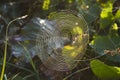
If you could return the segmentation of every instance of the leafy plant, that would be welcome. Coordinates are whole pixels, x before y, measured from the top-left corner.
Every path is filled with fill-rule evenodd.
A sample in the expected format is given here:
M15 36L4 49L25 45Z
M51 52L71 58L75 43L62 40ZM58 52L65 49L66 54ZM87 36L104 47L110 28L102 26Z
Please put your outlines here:
M91 68L93 72L95 75L103 80L119 80L120 76L120 67L110 66L105 64L99 60L92 60L90 63Z
M98 52L98 54L102 56L102 55L106 55L106 59L107 58L111 61L116 62L120 62L120 55L118 51L117 53L117 48L119 48L120 46L120 42L119 44L120 40L120 37L118 36L113 36L107 35L109 36L94 36L94 40L91 42L91 46ZM110 53L105 52L107 51L106 50L110 51L114 51Z
M25 80L42 80L53 79L57 80L60 79L60 80L64 78L65 79L78 80L80 79L85 80L96 80L99 78L110 79L110 78L114 80L120 79L119 74L119 67L120 57L120 4L120 0L19 0L21 1L15 0L0 0L0 65L1 78L7 79L20 80L24 79ZM50 20L48 15L53 12L58 12L62 10L71 11L73 12L71 13L78 15L82 15L85 19L87 23L89 30L89 42L86 53L83 58L83 60L78 60L72 61L78 64L74 69L68 72L58 72L49 70L45 68L36 54L36 37L39 30L40 25L35 24L34 22L38 22L33 20L37 17L39 17L43 20ZM98 60L94 60L92 61L90 60L97 58L98 58L110 64L108 65L107 65L102 62ZM80 30L77 28L72 31L74 32L85 33ZM29 15L25 18L23 19L19 19L16 20L15 19L25 15ZM53 19L56 19L60 17L62 17L58 15L53 15ZM66 49L71 49L74 47L69 46L69 48L67 45L64 51L66 51ZM89 63L91 67L94 74L93 75L91 71L89 68ZM75 21L74 18L68 18L68 20L71 20ZM76 52L80 51L77 48ZM67 18L65 14L64 18ZM108 66L110 65L115 65L113 66ZM9 28L6 26L9 25ZM7 35L6 37L6 33L7 31ZM4 64L3 66L3 62L4 60ZM69 56L65 56L68 57L69 59Z

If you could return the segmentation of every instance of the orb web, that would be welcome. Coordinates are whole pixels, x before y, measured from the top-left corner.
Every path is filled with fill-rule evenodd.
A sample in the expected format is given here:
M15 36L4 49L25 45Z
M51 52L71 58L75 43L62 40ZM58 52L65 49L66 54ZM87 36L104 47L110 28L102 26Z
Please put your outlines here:
M38 50L38 54L37 54L41 60L44 65L48 68L54 70L61 71L65 71L72 70L75 66L76 68L77 62L74 60L78 60L82 58L85 52L88 41L88 28L86 23L82 15L79 15L79 16L69 12L62 11L60 12L54 12L49 15L48 20L45 20L39 19L39 24L40 26L36 41Z

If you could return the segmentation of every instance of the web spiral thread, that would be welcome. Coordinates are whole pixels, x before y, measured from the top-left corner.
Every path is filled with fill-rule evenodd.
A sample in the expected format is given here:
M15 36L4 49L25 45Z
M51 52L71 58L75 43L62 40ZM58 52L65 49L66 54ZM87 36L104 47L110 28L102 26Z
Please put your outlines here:
M45 20L38 18L37 17L35 23L40 26L36 41L38 49L38 55L45 66L50 69L60 71L67 71L73 69L77 64L78 63L74 60L78 60L82 58L85 52L88 41L88 28L86 23L84 19L81 15L77 16L71 13L65 12L54 12L49 15L49 19L47 20Z

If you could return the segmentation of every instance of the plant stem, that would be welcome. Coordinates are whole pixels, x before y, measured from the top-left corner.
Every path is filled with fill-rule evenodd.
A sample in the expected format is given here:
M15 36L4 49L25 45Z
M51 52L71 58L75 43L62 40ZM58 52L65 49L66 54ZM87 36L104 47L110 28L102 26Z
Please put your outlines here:
M3 80L5 70L6 64L7 51L7 47L9 46L7 46L8 42L8 29L9 27L14 21L28 17L27 16L26 14L25 16L19 17L9 22L6 28L5 43L4 52L4 57L3 61L2 70L0 78L0 80Z
M81 72L90 68L89 66L87 67L86 67L82 69L78 70L75 72L74 72L63 79L64 80L66 80L70 77L77 73Z

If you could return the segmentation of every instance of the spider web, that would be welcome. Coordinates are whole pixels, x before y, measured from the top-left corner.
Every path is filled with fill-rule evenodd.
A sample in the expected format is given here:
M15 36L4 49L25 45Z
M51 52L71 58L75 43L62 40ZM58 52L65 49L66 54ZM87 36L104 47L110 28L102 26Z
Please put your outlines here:
M57 12L51 13L49 17L50 17L49 20L43 20L39 18L36 18L37 20L38 21L34 23L38 23L36 24L40 25L40 27L36 42L37 42L37 46L39 51L38 55L45 66L50 69L60 71L67 71L72 69L79 63L74 60L78 60L82 58L86 48L88 41L88 28L86 23L84 19L81 14L78 16L73 14L69 12L63 11L60 12Z
M75 67L77 62L82 61L89 61L93 59L102 57L103 56L107 54L103 53L105 54L92 58L83 60L80 59L84 56L80 54L84 54L86 49L86 46L88 42L88 38L89 31L85 20L82 16L83 14L84 18L86 15L89 16L93 17L93 20L88 22L87 20L87 23L88 25L95 20L99 18L99 16L95 14L88 10L86 10L92 7L87 6L85 9L79 8L79 12L82 14L76 14L69 11L65 12L60 12L52 14L52 19L50 15L50 17L49 20L46 20L38 19L38 23L41 27L37 37L37 45L39 54L38 55L42 61L45 66L50 69L60 71L66 71L71 70ZM72 25L77 25L81 27L83 32L82 32L81 36L87 35L87 37L82 37L82 39L80 43L79 43L80 46L81 44L83 48L85 48L85 50L83 49L76 53L80 53L76 56L79 56L77 57L71 58L71 57L67 55L67 56L63 54L64 50L64 47L68 47L68 45L71 46L71 43L74 43L74 39L72 39L77 37L77 35L71 32L73 28ZM109 37L109 41L114 45L112 46L116 46L116 44L112 41L111 37ZM68 51L65 52L71 54L70 50ZM101 10L103 9L99 6L98 8L102 9ZM77 22L78 20L80 21L79 24ZM74 49L73 51L77 50L78 49ZM117 7L114 9L118 9L118 7ZM95 5L92 6L95 7ZM74 18L75 16L77 18ZM76 44L74 45L78 45L78 44ZM79 19L77 19L78 17ZM74 14L74 17L73 16ZM63 34L64 33L66 34ZM74 36L76 37L73 37ZM89 55L88 56L89 58Z

